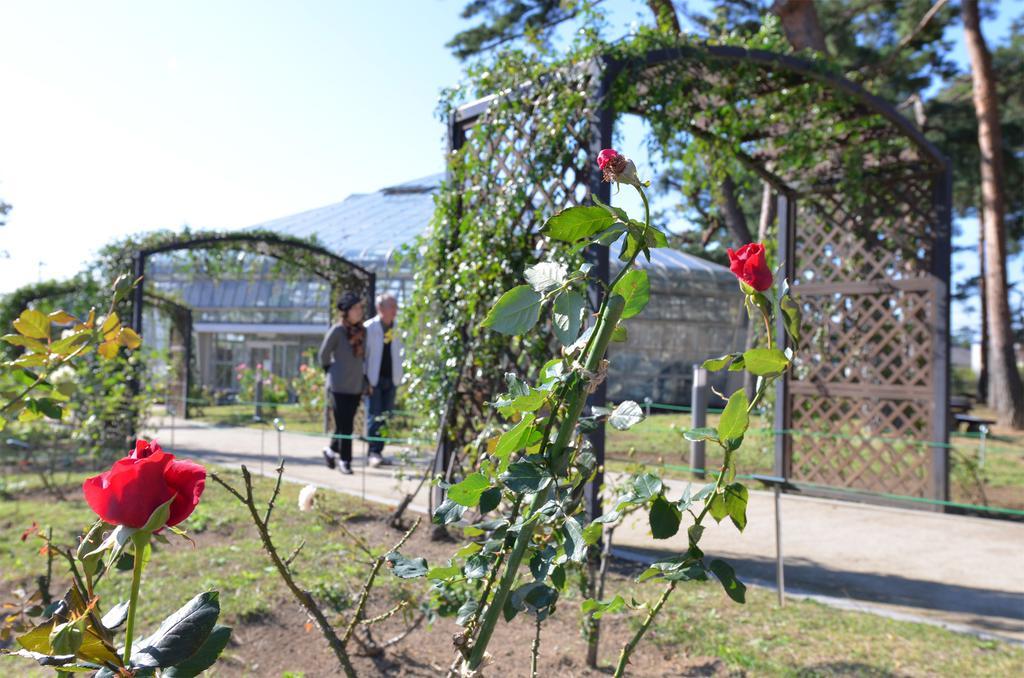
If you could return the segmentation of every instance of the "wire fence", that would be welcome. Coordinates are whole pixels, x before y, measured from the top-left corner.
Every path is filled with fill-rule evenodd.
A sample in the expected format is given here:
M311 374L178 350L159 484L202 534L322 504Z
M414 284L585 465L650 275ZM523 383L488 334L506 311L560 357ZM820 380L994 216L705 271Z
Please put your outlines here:
M1018 456L1021 460L1020 497L1024 500L1024 449L1019 445L984 432L959 432L952 434L950 442L919 440L855 433L840 433L778 428L754 425L746 434L759 441L749 448L743 448L749 465L766 472L772 470L774 437L787 434L817 439L844 440L861 443L871 441L951 450L955 456L954 463L969 462L983 468L987 458L1003 458L998 455ZM939 507L982 514L1015 517L1024 517L1024 510L973 501L939 499L800 481L794 481L798 487L859 501L873 500ZM384 435L372 436L361 433L343 434L290 430L290 434L322 439L351 440L429 449L436 445L434 439L412 435ZM609 448L605 460L612 462L633 461L638 453L646 458L687 455L690 443L681 436L683 426L673 430L678 436L678 445L670 449L633 449L626 453L616 448L615 431L609 431ZM208 408L229 406L260 407L272 410L301 408L301 404L246 401L219 404L201 399L189 399L189 403ZM641 403L648 415L660 413L685 414L694 412L692 407L654 401L648 398ZM661 461L653 465L669 471L700 475L715 471ZM416 431L415 413L397 410L391 414L409 420L403 428L408 431ZM755 414L755 421L768 419L772 414L767 411ZM706 412L711 415L721 414L721 409L707 408ZM270 423L266 419L254 418L251 423ZM754 473L736 477L753 480Z

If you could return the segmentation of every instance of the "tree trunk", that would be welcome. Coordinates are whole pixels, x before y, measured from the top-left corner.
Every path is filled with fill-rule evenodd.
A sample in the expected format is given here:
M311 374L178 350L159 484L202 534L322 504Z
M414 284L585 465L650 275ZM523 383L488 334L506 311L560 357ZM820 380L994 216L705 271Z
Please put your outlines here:
M676 10L671 0L647 0L648 7L652 12L655 18L658 28L664 31L670 32L677 35L681 33L681 29Z
M985 231L985 268L989 323L989 348L988 403L996 412L1000 424L1024 429L1024 390L1017 370L1009 310L1006 264L1005 191L1002 168L1002 134L995 77L990 54L981 31L978 0L964 0L961 7L966 45L971 65L974 104L978 125L983 227Z
M796 51L808 49L824 53L826 49L824 33L821 27L815 5L814 0L776 0L772 6L771 11L779 17L788 40Z
M978 246L979 272L980 323L981 327L980 340L980 362L976 392L978 401L984 403L988 401L988 354L989 350L988 343L989 339L988 324L988 305L986 295L985 240L985 231L983 215L983 210L979 208L979 242Z
M736 247L749 243L752 239L746 216L742 210L734 181L730 176L726 176L721 185L718 197L724 220Z

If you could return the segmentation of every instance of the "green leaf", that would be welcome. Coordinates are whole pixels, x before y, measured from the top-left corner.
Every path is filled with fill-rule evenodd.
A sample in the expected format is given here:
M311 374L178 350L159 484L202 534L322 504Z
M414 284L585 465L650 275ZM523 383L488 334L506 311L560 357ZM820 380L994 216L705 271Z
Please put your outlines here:
M687 531L688 541L691 546L696 546L699 542L704 530L704 526L699 524L694 524L689 527Z
M676 506L665 499L663 495L659 495L653 502L649 515L649 522L653 537L657 539L667 539L673 536L678 532L681 520L681 512Z
M576 206L567 209L551 217L546 223L544 229L548 236L553 239L571 243L590 236L611 226L617 220L602 207L584 206Z
M565 522L562 528L562 532L564 537L564 549L567 557L574 562L581 563L585 559L587 551L587 544L583 534L583 530L581 525L575 517L568 517Z
M606 614L612 614L626 608L627 604L621 595L616 595L613 599L609 600L601 601L590 599L584 601L581 606L581 610L584 614L588 614L595 619L599 619Z
M628 400L621 403L613 410L609 416L608 422L613 428L623 431L627 430L644 419L644 412L635 401Z
M729 366L734 360L742 355L741 353L731 353L720 357L708 359L703 362L702 367L707 370L712 371L717 371Z
M154 634L138 642L138 648L132 654L132 666L137 667L152 667L167 668L175 665L193 656L203 645L211 634L220 612L218 592L208 591L196 596L173 614L165 619Z
M559 287L565 283L567 275L567 268L565 264L553 262L541 262L526 269L524 276L526 280L535 291L543 293L554 288Z
M657 476L650 473L644 473L634 479L633 484L634 491L638 501L643 502L653 497L660 495L663 489L663 484L661 479Z
M50 321L48 317L39 311L32 309L25 309L13 323L15 329L24 336L36 339L48 339L50 334Z
M559 590L564 590L566 582L566 575L564 566L558 565L552 569L550 576L552 584Z
M628 339L628 333L627 329L624 325L618 324L614 329L612 334L611 341L619 343L626 342Z
M696 427L698 428L688 429L683 431L683 435L685 439L692 442L696 442L709 440L717 442L719 439L717 430L710 427Z
M164 670L161 675L165 678L192 678L199 675L204 671L212 667L229 642L231 635L231 627L217 625L200 648L188 659Z
M90 333L86 331L76 333L52 343L49 349L53 352L63 356L68 355L81 346L89 341L90 337Z
M426 578L433 580L445 580L460 575L462 572L462 568L457 565L453 565L449 564L448 566L441 566L430 568L426 574Z
M502 295L483 321L483 325L503 334L514 335L523 334L534 326L539 319L542 297L528 285L520 285L506 292Z
M478 609L478 602L474 599L470 598L464 602L457 612L455 623L461 626L465 626L476 613Z
M748 488L737 482L727 486L725 492L725 505L729 516L737 528L742 532L747 523L746 510L748 502Z
M634 316L641 312L649 301L650 289L647 272L642 269L633 269L626 273L616 284L612 290L613 294L620 294L626 302L622 317L624 319Z
M492 487L483 492L480 497L479 508L480 513L483 514L495 509L499 505L501 498L501 492L500 488Z
M462 481L448 488L447 493L447 497L456 503L466 507L472 507L477 505L483 492L490 488L490 484L487 478L478 471L469 475Z
M553 306L553 321L554 331L560 343L564 346L569 346L573 344L578 336L582 326L585 303L584 297L580 293L573 291L567 291L559 294L555 299Z
M49 418L58 421L62 419L63 411L56 401L51 398L39 398L34 400L34 404L37 410Z
M742 440L749 425L749 416L747 410L749 402L744 389L740 388L731 395L721 416L717 430L719 439L728 446L730 441L734 441L734 445L738 446L738 442Z
M499 477L511 491L518 493L536 493L548 485L552 479L549 473L538 465L528 461L519 461L509 466L507 471Z
M492 558L481 554L475 554L468 558L463 569L463 572L467 579L481 579L485 577L492 563Z
M440 525L446 525L460 521L463 515L467 508L447 498L434 510L432 517L432 523Z
M558 591L539 581L535 581L523 585L516 589L509 597L512 606L518 610L525 610L541 620L545 619L553 609L558 597Z
M17 346L28 348L37 353L47 353L47 346L37 339L19 334L7 334L0 338L7 343Z
M799 345L801 340L801 311L799 306L789 294L784 294L779 300L779 306L783 315L784 325L787 333L791 338L795 345Z
M760 376L780 376L789 364L789 360L781 350L774 348L755 348L746 351L743 356L746 369L753 374Z
M593 545L598 543L603 533L603 528L602 524L595 521L584 527L582 532L584 540L587 545Z
M595 204L596 205L604 210L615 219L624 223L625 224L630 222L630 219L626 211L621 208L612 206L606 204L596 195L592 194L592 199Z
M493 453L493 456L504 460L512 453L525 448L532 434L535 430L532 424L536 417L532 414L525 414L520 421L507 431L500 437Z
M721 492L713 492L708 501L708 505L709 513L716 522L720 522L729 514L725 499L725 494Z
M397 577L405 579L416 578L425 576L429 570L425 558L408 558L396 551L391 551L386 556L386 562L387 566Z
M741 604L745 603L745 597L746 587L736 577L733 568L725 562L721 560L716 559L711 561L708 567L720 581L727 595L736 602Z

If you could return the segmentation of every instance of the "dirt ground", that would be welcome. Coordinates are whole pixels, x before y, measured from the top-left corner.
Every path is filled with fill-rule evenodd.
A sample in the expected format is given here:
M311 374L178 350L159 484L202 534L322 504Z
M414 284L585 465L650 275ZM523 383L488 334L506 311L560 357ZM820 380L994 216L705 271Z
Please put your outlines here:
M273 616L240 624L216 669L209 674L222 677L300 675L306 678L341 675L337 661L318 628L308 623L308 616L292 598L283 597ZM579 614L567 609L543 622L538 675L567 677L611 675L620 649L632 633L626 618L602 620L601 671L586 667L586 644L579 629ZM456 655L452 639L463 629L450 618L438 618L431 626L425 623L376 659L360 655L354 642L350 647L359 676L392 676L409 677L444 676ZM713 657L691 657L654 644L655 630L651 630L631 662L630 676L728 676L725 664ZM521 613L510 624L500 623L489 646L495 659L484 676L529 676L533 618ZM438 563L450 557L457 545L430 541L430 525L422 525L401 551ZM372 543L382 545L396 540L401 533L382 526L382 521L365 520L348 523L349 528ZM373 627L373 638L381 643L406 630L405 622L395 619ZM629 580L623 572L608 575L611 588L625 584ZM384 606L370 604L367 617L384 612ZM566 599L562 606L578 606L579 599Z

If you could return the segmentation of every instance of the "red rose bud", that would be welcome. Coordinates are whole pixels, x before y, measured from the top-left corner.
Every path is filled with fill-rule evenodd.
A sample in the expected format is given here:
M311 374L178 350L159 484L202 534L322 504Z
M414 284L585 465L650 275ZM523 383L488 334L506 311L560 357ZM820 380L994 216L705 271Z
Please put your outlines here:
M83 481L83 492L87 503L102 520L110 524L136 528L142 528L156 509L173 499L166 525L173 526L182 522L192 513L198 504L205 485L206 472L204 466L188 461L176 460L173 454L163 452L158 443L139 440L128 456L115 462L110 470Z
M740 281L748 285L755 290L762 292L770 288L773 282L773 277L766 260L764 246L760 243L749 243L736 250L728 249L727 253L730 261L730 269Z
M598 154L597 163L603 174L604 181L637 186L641 185L633 162L613 149L604 149Z

